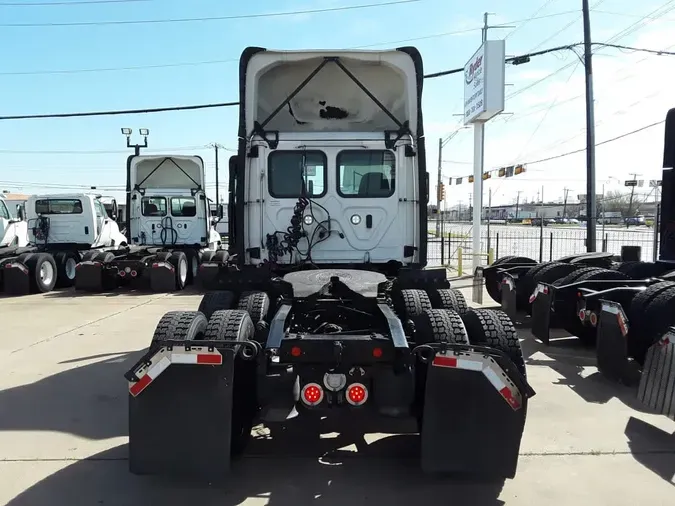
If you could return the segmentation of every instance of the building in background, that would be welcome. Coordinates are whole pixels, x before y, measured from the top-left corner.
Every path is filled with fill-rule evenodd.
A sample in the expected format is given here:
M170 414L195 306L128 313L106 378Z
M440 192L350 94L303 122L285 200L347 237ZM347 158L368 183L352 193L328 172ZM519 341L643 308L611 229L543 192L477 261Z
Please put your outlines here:
M9 210L13 217L17 218L17 205L23 205L31 195L3 192L3 196L5 197L5 202Z

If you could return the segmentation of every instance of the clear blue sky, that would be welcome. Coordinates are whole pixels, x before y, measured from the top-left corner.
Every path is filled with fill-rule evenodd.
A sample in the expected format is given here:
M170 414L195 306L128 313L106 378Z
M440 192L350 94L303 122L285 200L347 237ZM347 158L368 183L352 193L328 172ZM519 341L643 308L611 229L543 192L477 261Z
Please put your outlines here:
M222 0L149 0L137 2L42 6L2 6L19 0L0 0L0 42L3 52L0 80L1 115L51 113L170 106L237 100L238 57L244 47L254 45L280 49L349 47L371 45L378 49L413 44L422 51L426 73L462 66L479 45L483 11L492 12L491 24L519 20L519 29L507 38L507 55L528 52L544 41L542 48L582 41L580 12L555 15L580 9L581 0L522 0L518 2L489 1L423 0L414 3L348 11L250 19L127 25L13 27L9 24L185 18L255 14L370 4L387 0L260 0L256 2L229 2ZM120 127L149 127L151 147L168 149L218 142L230 148L236 145L237 108L146 115L0 122L0 189L31 192L42 190L28 183L123 186L126 155ZM436 137L447 134L458 120L451 115L461 113L462 83L460 75L426 81L424 105L428 134L430 172L436 166ZM598 10L623 14L593 13L594 33L604 40L664 2L634 4L625 0L594 0ZM528 83L522 72L548 72L574 60L575 56L557 54L536 58L529 65L507 69L507 93ZM41 73L48 71L99 69L214 61L222 63L144 69L59 73ZM46 154L12 153L8 151L45 151L122 150L111 154ZM541 115L520 121L525 142L541 119ZM211 150L192 150L207 160L209 181L213 183L213 155ZM461 176L462 165L445 167L448 175ZM574 135L583 125L583 120L563 127ZM228 153L222 153L221 180L225 181ZM491 30L491 38L505 37L512 29ZM521 23L543 8L537 15L550 17ZM495 127L495 132L512 129L514 123ZM521 107L518 101L507 104L507 111ZM470 160L470 151L464 150L461 161ZM473 29L465 34L434 35ZM635 39L628 36L618 43L629 44ZM546 40L570 22L571 27ZM402 40L429 37L408 42Z

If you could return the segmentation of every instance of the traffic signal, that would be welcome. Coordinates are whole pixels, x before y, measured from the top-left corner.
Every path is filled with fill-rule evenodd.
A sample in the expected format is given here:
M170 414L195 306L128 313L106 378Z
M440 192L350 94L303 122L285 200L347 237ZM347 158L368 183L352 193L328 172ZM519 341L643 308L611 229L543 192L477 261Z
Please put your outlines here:
M483 180L487 180L487 179L491 178L491 176L490 172L484 172L482 178Z
M468 182L471 183L475 182L474 181L474 177L473 176L469 176L468 178Z
M524 166L522 165L518 165L515 167L514 174L517 175L526 172L526 170Z
M445 187L443 183L440 183L439 187L438 198L439 201L444 201L445 199Z
M506 173L506 168L500 168L498 173L498 177L504 177Z

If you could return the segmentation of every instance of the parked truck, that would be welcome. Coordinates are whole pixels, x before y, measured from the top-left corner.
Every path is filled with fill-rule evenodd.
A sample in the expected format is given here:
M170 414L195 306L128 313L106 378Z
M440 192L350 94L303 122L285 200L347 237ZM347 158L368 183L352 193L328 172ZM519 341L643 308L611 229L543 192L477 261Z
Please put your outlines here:
M130 471L141 474L166 474L209 480L225 479L233 456L244 451L255 419L270 426L294 417L316 428L298 438L319 437L321 416L347 415L352 431L366 416L379 423L391 417L416 420L421 439L421 466L428 472L468 472L500 477L514 477L529 398L534 394L526 379L525 363L513 323L500 311L468 310L462 293L451 288L444 269L426 269L428 184L422 115L423 60L414 47L383 51L276 51L248 47L241 56L239 152L230 159L229 234L230 257L225 261L206 261L201 267L202 282L213 290L205 294L198 310L172 311L161 317L147 352L128 372Z
M120 232L116 222L108 216L99 196L85 193L58 194L32 195L25 204L25 221L14 221L15 231L20 231L17 236L18 247L0 250L0 271L2 271L3 288L6 293L18 295L34 292L48 292L57 287L68 287L74 285L76 266L83 255L113 251L127 244L127 240ZM22 247L23 230L26 231L27 242Z
M121 285L133 285L148 286L154 291L166 291L181 290L195 280L200 263L214 258L224 260L228 252L222 248L221 237L212 226L209 205L204 188L205 178L203 160L197 156L161 155L134 155L129 157L127 164L127 218L125 228L130 241L125 247L113 252L85 255L77 266L76 289L95 291L111 289Z

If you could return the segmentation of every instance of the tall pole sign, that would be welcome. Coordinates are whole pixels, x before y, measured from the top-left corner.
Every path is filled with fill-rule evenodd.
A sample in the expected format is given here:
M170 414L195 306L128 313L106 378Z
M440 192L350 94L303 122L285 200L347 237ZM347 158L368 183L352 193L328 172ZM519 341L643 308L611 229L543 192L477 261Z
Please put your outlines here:
M464 70L464 125L472 124L474 128L473 226L472 230L473 238L473 268L479 267L481 263L480 251L483 172L484 158L484 141L485 123L495 116L503 112L505 100L505 42L501 40L487 41L487 29L483 29L483 42L481 46L466 64Z

